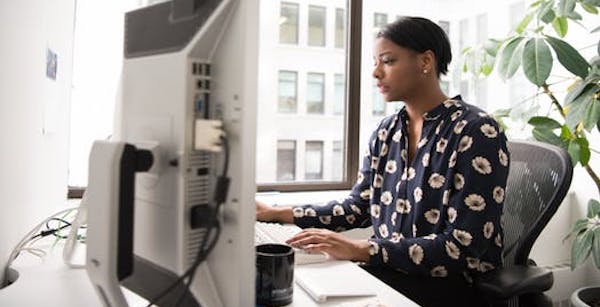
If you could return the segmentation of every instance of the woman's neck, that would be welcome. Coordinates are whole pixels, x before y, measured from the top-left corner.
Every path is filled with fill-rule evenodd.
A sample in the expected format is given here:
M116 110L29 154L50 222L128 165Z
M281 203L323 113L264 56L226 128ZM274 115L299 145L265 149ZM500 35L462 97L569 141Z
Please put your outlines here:
M405 102L407 112L410 119L418 119L422 117L425 113L433 109L448 98L438 87L437 90L431 91L424 91L423 90L424 94L409 100Z

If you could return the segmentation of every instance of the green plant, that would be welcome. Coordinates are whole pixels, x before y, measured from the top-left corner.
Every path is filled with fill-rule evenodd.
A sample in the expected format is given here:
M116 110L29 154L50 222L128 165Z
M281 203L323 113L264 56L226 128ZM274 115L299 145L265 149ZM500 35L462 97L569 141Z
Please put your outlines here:
M577 220L570 234L566 237L574 236L571 258L571 268L573 269L581 264L591 255L593 255L595 266L600 270L600 202L592 199L588 204L588 212L586 217L581 219Z
M503 38L492 38L480 45L467 48L462 51L464 59L463 71L472 73L476 78L489 76L495 68L503 80L511 79L520 67L528 80L537 87L537 94L524 101L533 103L539 95L546 95L550 100L549 112L544 115L529 116L526 121L533 127L532 134L536 140L560 146L568 151L574 166L581 165L593 180L600 196L600 177L589 163L592 153L600 154L600 151L591 148L588 140L589 134L596 130L600 131L600 42L583 48L597 47L597 55L588 61L571 44L564 40L570 27L576 24L585 28L581 22L584 15L598 15L600 0L539 0L531 4L522 20L508 36ZM572 248L572 269L581 264L589 255L593 253L596 266L600 269L600 203L592 198L588 205L588 218L577 221L571 234L575 236ZM549 84L548 79L556 60L572 75L556 83ZM503 126L503 118L509 116L511 109L498 110L494 115ZM560 101L556 94L563 89L567 95ZM589 32L594 33L600 31L599 26ZM570 81L570 86L564 84Z

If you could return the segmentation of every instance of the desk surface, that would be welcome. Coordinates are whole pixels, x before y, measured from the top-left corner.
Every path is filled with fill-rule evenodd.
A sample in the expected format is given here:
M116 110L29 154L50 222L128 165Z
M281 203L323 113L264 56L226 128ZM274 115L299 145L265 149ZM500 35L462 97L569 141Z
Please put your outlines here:
M55 306L74 307L84 306L93 307L102 305L95 292L84 269L71 269L62 262L61 254L62 248L57 248L41 260L30 255L24 254L14 263L13 268L19 272L19 280L10 286L0 290L0 306L12 307L17 306ZM353 298L344 298L330 299L324 303L317 303L300 287L296 283L292 307L331 306L347 307L370 306L419 306L354 264L347 262L347 270L357 270L362 272L352 272L358 274L363 274L360 283L375 285L377 296L373 297ZM145 306L146 301L133 293L126 291L126 295L130 306ZM295 270L302 270L304 266L297 266Z

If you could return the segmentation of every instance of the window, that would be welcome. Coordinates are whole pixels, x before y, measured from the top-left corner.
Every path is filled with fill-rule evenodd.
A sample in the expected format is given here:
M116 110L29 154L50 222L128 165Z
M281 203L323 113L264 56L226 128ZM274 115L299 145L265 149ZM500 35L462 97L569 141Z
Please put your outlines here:
M279 92L278 111L281 113L296 113L297 109L297 73L290 71L279 71Z
M308 45L313 46L325 46L325 35L326 13L326 8L319 6L314 6L310 5L309 8L308 36Z
M374 35L378 33L388 22L388 18L387 14L379 13L374 13L373 29L373 33Z
M307 141L305 151L305 180L319 180L323 179L323 141Z
M321 73L307 73L307 91L306 95L307 99L307 113L312 114L324 114L324 80L325 76Z
M469 84L468 80L461 80L460 83L460 92L462 97L464 101L470 102Z
M372 115L375 116L381 116L385 115L385 111L386 103L383 97L379 92L379 90L375 82L374 82L372 87L373 99Z
M259 191L293 191L304 190L349 189L355 181L359 160L359 147L348 142L358 143L358 124L351 125L359 121L360 99L358 81L360 77L359 48L349 49L351 44L357 45L363 41L359 39L352 40L360 31L349 32L349 14L353 13L358 17L358 6L349 9L348 1L283 0L282 4L295 3L293 16L297 16L298 43L292 47L280 43L279 33L273 27L283 15L280 10L269 5L262 5L260 15L258 67L256 150L256 180ZM287 163L278 158L283 154L281 140L296 142L287 146L295 150L295 160L289 159ZM333 141L340 142L342 158L336 160L345 163L343 167L331 165ZM350 84L358 85L350 89Z
M283 2L282 1L280 9L279 30L279 39L280 43L285 44L298 44L298 18L299 8L298 4Z
M295 179L296 165L296 141L290 140L281 140L277 142L277 181L292 181Z
M335 181L342 180L343 174L344 159L342 147L342 141L333 141L332 146L332 174L331 179Z
M487 100L488 102L487 93L487 80L483 79L479 79L477 80L476 80L474 85L475 95L475 99L472 103L485 110L487 110Z
M468 40L469 30L469 20L467 19L461 19L459 23L459 47L458 51L460 52L469 44Z
M340 115L344 113L345 105L345 76L342 74L334 74L334 106L333 111L334 115Z
M448 21L444 21L440 20L442 21L438 21L438 25L442 28L448 37L450 37L450 22Z
M477 17L476 21L477 25L476 30L477 28L477 38L476 43L481 44L487 40L488 36L488 22L487 14L478 14Z
M449 82L444 80L440 80L440 87L442 91L448 95L449 93L450 88L450 84Z
M344 9L336 8L335 23L335 48L343 48L345 45L345 24L346 26L345 17L345 11Z

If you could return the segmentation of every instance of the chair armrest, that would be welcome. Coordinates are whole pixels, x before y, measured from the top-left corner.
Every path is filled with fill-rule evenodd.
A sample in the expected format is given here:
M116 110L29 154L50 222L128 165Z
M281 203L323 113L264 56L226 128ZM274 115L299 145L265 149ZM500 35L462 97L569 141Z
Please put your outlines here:
M487 298L493 300L503 300L529 293L541 293L551 288L554 280L552 272L548 269L532 266L517 265L515 266L501 268L474 278L474 286Z

